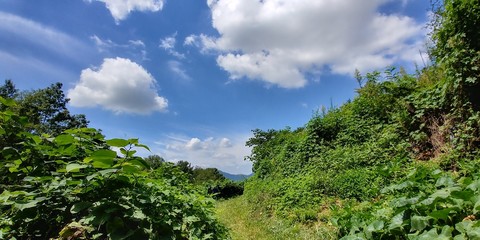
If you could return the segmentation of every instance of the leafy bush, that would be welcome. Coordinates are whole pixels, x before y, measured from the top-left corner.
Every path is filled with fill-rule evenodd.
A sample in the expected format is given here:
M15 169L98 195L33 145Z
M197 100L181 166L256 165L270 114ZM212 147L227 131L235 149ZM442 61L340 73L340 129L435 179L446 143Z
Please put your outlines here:
M374 203L361 211L350 209L340 211L343 216L336 222L341 229L340 233L346 235L341 239L390 239L395 238L400 239L453 239L478 239L480 235L480 223L477 216L480 211L480 175L477 171L469 176L457 177L439 170L431 171L427 168L421 168L413 171L402 183L392 185L384 189L384 200Z
M70 129L57 136L45 134L40 136L28 132L30 122L24 117L11 110L16 107L15 101L0 98L1 107L0 116L0 137L5 146L1 149L0 182L2 191L0 195L0 238L35 239L59 238L66 239L78 238L99 239L220 239L227 237L227 231L213 217L213 200L205 197L197 192L186 180L183 175L174 173L166 175L168 164L151 173L144 169L149 166L142 158L135 156L136 148L149 148L139 143L137 139L114 139L106 140L97 130L88 128Z
M242 195L244 190L244 182L235 182L230 180L224 179L226 180L218 181L210 181L203 184L206 185L207 191L210 195L211 193L215 199L226 199Z

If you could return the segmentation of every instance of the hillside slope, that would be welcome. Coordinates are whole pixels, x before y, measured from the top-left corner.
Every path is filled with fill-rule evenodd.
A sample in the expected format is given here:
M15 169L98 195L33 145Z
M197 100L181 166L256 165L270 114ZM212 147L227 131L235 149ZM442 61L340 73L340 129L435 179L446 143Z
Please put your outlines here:
M374 72L356 76L361 86L355 99L337 108L319 111L303 128L293 130L289 128L278 130L254 130L254 136L246 144L252 148L250 159L253 163L254 176L245 183L245 196L254 209L294 222L306 223L320 221L337 226L338 237L368 239L388 239L393 238L431 239L442 236L447 238L479 236L479 206L478 175L480 136L480 119L478 93L480 86L480 2L470 0L451 0L438 7L432 25L433 30L432 41L434 45L430 50L433 65L408 75L403 69L389 68L382 72Z

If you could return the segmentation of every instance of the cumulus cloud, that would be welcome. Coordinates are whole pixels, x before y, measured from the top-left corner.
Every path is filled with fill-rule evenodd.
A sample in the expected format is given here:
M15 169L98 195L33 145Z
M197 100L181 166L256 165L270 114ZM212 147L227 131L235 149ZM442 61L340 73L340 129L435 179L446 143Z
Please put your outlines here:
M210 137L203 139L196 137L190 137L179 135L169 135L156 142L158 154L170 161L174 161L185 160L191 163L195 166L206 167L213 167L232 173L242 173L246 174L251 173L252 162L244 161L244 157L250 154L250 149L244 145L249 136L247 135L238 135L231 138L223 137L218 138Z
M381 68L399 62L417 62L419 57L405 52L418 52L423 46L425 35L423 24L416 22L413 18L396 14L380 13L380 7L390 0L369 0L361 1L339 0L299 0L295 1L273 0L207 0L212 14L213 26L219 33L219 37L200 35L191 35L185 39L184 44L200 47L201 51L217 51L217 64L230 74L231 79L249 78L259 80L285 88L299 88L308 84L307 73L329 70L338 74L352 74L356 68L363 71Z
M92 68L84 69L81 73L80 80L75 87L68 91L67 96L71 99L70 103L74 106L79 107L88 107L101 106L106 109L118 113L148 114L155 111L166 111L168 104L167 99L158 95L156 87L156 82L152 75L146 71L143 67L128 59L118 58L105 58L100 68Z
M122 20L123 20L133 11L149 11L154 12L159 11L163 8L164 0L86 0L90 2L93 1L97 1L105 3L106 6L109 10L115 20L117 24Z

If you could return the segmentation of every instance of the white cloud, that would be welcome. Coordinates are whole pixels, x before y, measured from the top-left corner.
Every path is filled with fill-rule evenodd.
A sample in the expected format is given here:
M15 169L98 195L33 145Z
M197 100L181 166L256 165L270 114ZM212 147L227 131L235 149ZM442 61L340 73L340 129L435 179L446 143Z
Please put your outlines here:
M160 42L159 47L160 47L166 50L171 49L173 49L175 46L176 41L175 36L170 36L160 40Z
M222 138L220 141L219 146L225 148L232 147L232 143L231 143L230 139L226 138Z
M160 40L160 42L159 47L164 49L166 51L171 55L179 59L185 59L185 55L175 50L176 38L176 33L172 35Z
M133 11L147 11L156 12L162 10L164 2L163 0L86 0L90 2L95 1L104 2L106 6L109 10L115 20L117 24L122 20L123 20Z
M217 48L216 44L215 39L204 34L199 34L201 35L190 35L185 38L184 42L184 46L192 46L199 47L201 52L203 53L207 53L215 51Z
M134 45L132 46L137 46L145 48L145 45L143 41L139 40L129 40L129 44Z
M197 138L193 138L189 140L185 146L186 149L191 150L197 150L201 148L201 140Z
M141 66L128 59L120 58L106 58L99 68L89 68L82 71L79 81L74 88L69 90L67 96L71 99L70 103L74 106L79 107L88 107L101 106L106 109L118 113L148 114L154 111L166 111L168 103L165 98L158 95L156 87L156 82L152 75Z
M197 36L195 35L189 35L191 36L187 36L184 41L184 45L188 46L192 46L196 45L196 43L197 39L196 41Z
M295 1L275 0L207 0L212 14L213 26L220 34L218 38L202 35L191 35L185 39L184 45L200 47L202 52L217 51L217 64L230 74L231 79L249 78L259 80L285 88L299 88L308 84L307 73L329 70L338 74L352 74L356 68L363 72L384 67L399 62L411 62L419 59L413 54L403 54L407 52L418 51L423 45L425 34L422 23L416 22L413 18L396 14L387 15L379 12L381 6L390 0L367 0L361 1L339 0L299 0Z
M231 138L222 137L218 138L209 137L202 140L201 138L175 135L170 135L156 142L158 149L154 149L154 151L158 151L158 154L170 161L186 160L195 166L204 167L214 167L226 172L235 173L251 173L252 162L244 161L244 157L250 154L250 149L244 145L249 136L247 135L238 135Z

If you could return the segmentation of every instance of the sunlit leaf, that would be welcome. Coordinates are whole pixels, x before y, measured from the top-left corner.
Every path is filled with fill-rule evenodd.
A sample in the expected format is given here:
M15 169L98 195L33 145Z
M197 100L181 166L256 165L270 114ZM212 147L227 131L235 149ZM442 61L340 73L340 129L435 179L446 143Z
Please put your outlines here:
M92 163L94 168L108 168L112 166L117 155L117 153L116 152L111 150L102 149L94 152L91 156Z
M140 147L145 149L149 151L151 151L149 147L147 145L141 144L135 144L136 147Z
M92 164L94 168L108 168L112 167L113 163L114 163L114 159L112 158L94 158Z
M68 134L63 134L56 137L55 136L54 142L60 145L63 145L72 144L75 140L73 136Z
M66 166L66 171L69 172L79 172L79 170L85 168L89 166L87 165L83 165L75 163L71 163Z
M140 169L139 167L127 164L124 164L122 167L123 172L128 173L136 173L141 171L141 167Z
M129 141L124 139L114 138L115 139L106 140L106 142L109 146L116 147L124 147L130 144L130 142Z

